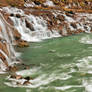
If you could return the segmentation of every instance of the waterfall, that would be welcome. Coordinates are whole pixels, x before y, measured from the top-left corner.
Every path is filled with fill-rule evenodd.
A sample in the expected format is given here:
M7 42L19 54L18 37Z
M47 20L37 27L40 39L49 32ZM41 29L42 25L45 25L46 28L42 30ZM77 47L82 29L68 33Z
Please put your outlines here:
M16 61L16 55L15 51L13 47L13 43L15 39L14 39L12 31L14 31L12 27L11 29L11 27L6 21L0 12L0 28L1 26L0 35L0 45L1 43L0 50L0 56L1 54L0 59L0 69L4 71L9 67L7 66L11 66L13 63L13 61Z
M22 36L22 39L30 42L41 41L41 40L50 38L55 37L59 37L60 36L58 32L55 30L51 30L53 31L48 30L46 23L45 19L44 21L43 18L39 17L36 17L32 15L27 16L26 14L25 18L19 19L15 17L11 17L11 18L14 23L15 28L17 28L17 29ZM34 29L34 31L33 31L30 29L26 27L25 20L27 20L31 25L31 22Z
M21 9L13 8L4 7L3 10L4 11L8 13L12 14L15 16L10 16L10 18L13 22L14 23L14 27L18 30L22 37L22 39L30 42L36 42L40 41L44 39L48 39L54 37L60 37L60 35L57 30L49 30L47 25L47 21L46 21L40 16L38 17L31 14L30 15L26 15ZM32 28L28 28L26 22L28 22L28 23L31 27ZM20 18L16 17L16 14L19 14L21 17Z

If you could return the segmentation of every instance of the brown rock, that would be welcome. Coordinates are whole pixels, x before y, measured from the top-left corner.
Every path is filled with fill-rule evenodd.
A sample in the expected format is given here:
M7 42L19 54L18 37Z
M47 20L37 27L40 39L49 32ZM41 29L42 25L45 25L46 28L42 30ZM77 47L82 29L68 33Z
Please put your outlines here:
M0 32L2 32L2 29L0 25Z
M16 66L10 66L9 65L8 70L12 72L16 72L18 70Z
M26 79L28 82L30 79L30 77L26 77L23 79Z
M16 79L19 80L17 79L22 79L22 76L20 75L16 75Z
M26 81L22 84L25 85L32 84L28 81Z
M4 52L8 57L9 55L9 53L7 47L7 41L6 43L5 40L3 44L3 41L1 42L0 43L0 48L3 52L4 50Z
M5 56L0 52L0 58L6 66L8 69L8 63Z
M77 29L76 23L71 23L71 26L76 29Z
M16 14L17 19L18 18L21 18L21 15L20 14Z
M15 40L17 40L21 39L21 35L18 31L17 29L13 29L13 34L15 38Z
M24 0L5 0L7 3L8 4L12 6L18 6L19 7L24 6L24 2L25 4Z
M25 20L26 26L28 28L32 31L35 31L33 25L31 23L30 24L28 20Z
M57 18L58 20L63 21L65 20L65 17L62 15L58 15Z
M19 47L28 47L29 45L30 44L26 41L22 40L18 40L17 45Z

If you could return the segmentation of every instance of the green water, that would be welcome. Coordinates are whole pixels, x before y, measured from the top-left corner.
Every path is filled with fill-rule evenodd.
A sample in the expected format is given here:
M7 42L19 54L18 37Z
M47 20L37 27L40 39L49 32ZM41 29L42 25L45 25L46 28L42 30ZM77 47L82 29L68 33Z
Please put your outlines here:
M32 86L30 88L18 87L15 88L6 86L4 83L4 81L6 82L5 76L3 75L0 76L0 92L92 92L92 44L87 44L90 43L91 43L92 35L92 34L79 34L81 35L69 36L71 37L55 38L49 40L45 40L39 43L31 43L29 48L22 48L17 51L21 51L23 53L21 57L25 62L24 63L28 65L30 65L30 70L28 70L25 72L23 73L22 71L22 75L26 76L29 75L33 78L32 82ZM83 37L84 41L84 43L80 42L80 41ZM86 38L87 41L85 41ZM2 77L3 76L5 77Z

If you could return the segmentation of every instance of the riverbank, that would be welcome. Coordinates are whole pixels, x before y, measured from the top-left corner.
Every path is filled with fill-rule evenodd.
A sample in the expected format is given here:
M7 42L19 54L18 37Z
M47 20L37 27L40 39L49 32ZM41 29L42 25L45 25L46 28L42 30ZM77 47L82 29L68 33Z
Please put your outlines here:
M43 41L44 42L36 43L31 43L30 47L22 49L23 48L16 49L21 52L22 52L22 54L20 58L24 61L27 61L23 64L29 65L29 69L24 69L21 71L17 71L16 73L23 76L28 76L32 78L30 81L32 83L29 85L24 85L16 84L17 80L9 79L10 80L5 79L3 80L5 85L9 85L7 86L9 87L5 86L7 89L3 89L4 85L3 86L0 90L1 90L4 92L13 91L11 90L15 89L19 92L28 92L26 91L33 92L42 92L40 91L48 92L54 91L52 92L62 92L60 91L69 92L73 92L74 89L75 91L76 92L82 92L86 90L87 92L91 92L91 68L92 62L91 64L92 58L91 54L92 52L91 48L92 42L92 34L80 34L78 35L61 38L52 39Z

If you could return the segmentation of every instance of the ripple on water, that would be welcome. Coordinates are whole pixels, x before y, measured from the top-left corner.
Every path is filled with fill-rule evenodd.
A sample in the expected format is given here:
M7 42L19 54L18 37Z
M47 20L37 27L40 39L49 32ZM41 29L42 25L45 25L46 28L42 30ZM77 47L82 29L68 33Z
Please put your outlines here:
M88 56L83 58L77 61L79 62L76 64L78 67L80 72L86 73L84 74L84 78L82 80L82 84L84 87L86 92L92 92L92 77L91 79L92 73L92 56Z
M11 82L5 82L6 85L13 87L19 87L34 88L38 88L40 90L44 90L49 88L52 89L50 88L57 90L68 92L68 91L65 90L71 90L69 89L73 90L70 92L73 92L74 88L76 91L78 87L79 88L81 89L84 88L86 92L92 92L92 77L91 79L92 71L92 56L89 56L85 57L79 60L77 60L77 63L66 64L62 64L58 65L57 69L58 67L58 69L51 71L49 72L51 73L45 72L43 72L42 68L43 68L43 64L42 67L37 67L36 67L32 69L32 68L29 70L18 71L17 74L24 76L27 75L25 76L30 76L40 71L40 74L35 77L35 79L29 81L33 84L25 85L18 85L17 86L16 81L24 81L22 80L13 80L13 82L11 78L10 81ZM61 84L56 85L51 83L57 82L57 79ZM85 74L82 76L84 77L78 76L78 74L81 74L81 73ZM73 75L73 73L76 73L77 75L77 78L76 75ZM47 64L48 67L50 67L52 66ZM82 83L78 83L79 80ZM85 76L89 76L89 78L87 77ZM69 56L71 55L66 55ZM74 79L76 78L76 80ZM73 84L72 82L73 80ZM53 64L52 65L53 67Z
M87 35L86 37L82 37L79 42L85 44L92 44L92 39Z
M57 80L63 81L61 80L67 80L71 78L71 75L68 75L67 71L65 74L64 72L59 74L56 73L58 73L57 69L56 71L54 71L50 74L46 73L42 73L42 74L37 76L35 79L29 81L33 84L27 85L17 85L16 82L21 82L26 80L18 80L9 78L9 80L12 82L5 82L6 85L13 87L21 87L34 88L43 87L45 84L45 86L48 85L53 82ZM42 71L40 70L41 68L36 69L38 68L35 69L27 70L17 72L18 75L22 75L23 76L28 75L29 76L33 74L39 72L37 71Z

